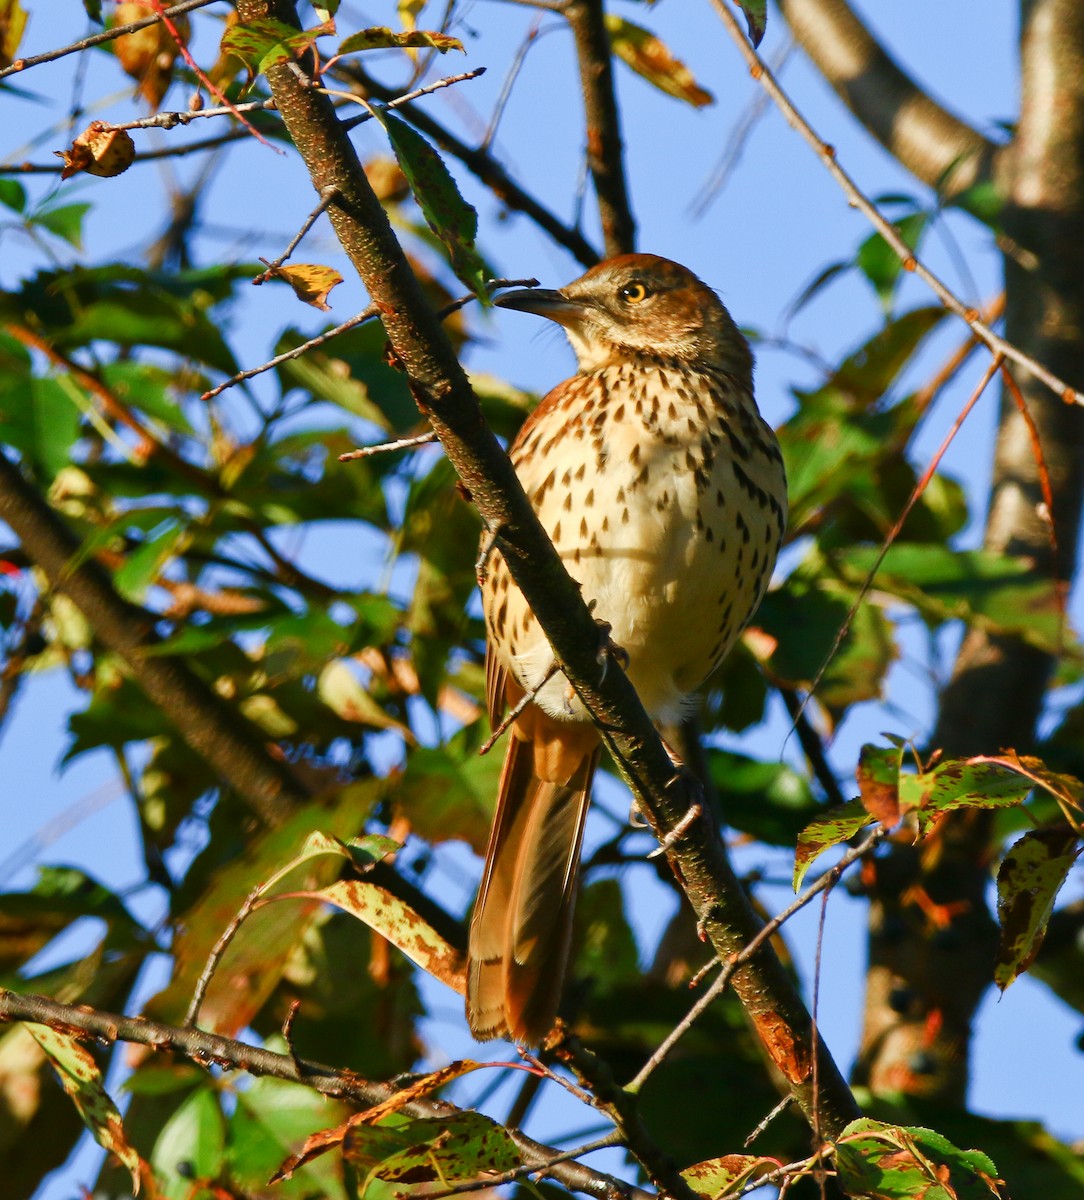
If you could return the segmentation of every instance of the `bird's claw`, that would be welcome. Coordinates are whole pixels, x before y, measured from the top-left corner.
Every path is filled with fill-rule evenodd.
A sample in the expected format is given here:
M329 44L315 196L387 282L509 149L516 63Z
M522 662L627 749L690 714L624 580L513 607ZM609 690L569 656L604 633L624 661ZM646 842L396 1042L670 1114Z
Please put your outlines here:
M596 623L599 629L600 643L596 658L602 669L600 681L605 679L610 660L615 661L623 671L627 671L630 661L630 657L627 651L609 637L613 625L596 617Z
M658 847L647 855L648 860L662 856L675 846L684 836L692 825L702 816L703 810L700 801L694 801L675 825L663 838Z

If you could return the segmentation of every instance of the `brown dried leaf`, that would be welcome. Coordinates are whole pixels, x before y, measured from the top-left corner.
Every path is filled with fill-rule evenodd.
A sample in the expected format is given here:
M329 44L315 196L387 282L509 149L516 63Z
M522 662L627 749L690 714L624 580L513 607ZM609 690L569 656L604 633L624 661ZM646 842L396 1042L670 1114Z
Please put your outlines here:
M126 171L133 163L136 151L134 143L127 131L114 129L104 122L96 121L78 136L68 150L53 152L65 162L61 174L62 181L82 171L100 177L114 177Z
M113 47L125 73L138 82L140 93L153 110L159 106L172 80L173 64L181 51L176 41L164 23L160 22L114 40ZM153 10L146 0L124 0L116 9L114 25L125 25L153 15ZM187 18L181 16L173 18L172 23L182 39L188 40L190 28Z

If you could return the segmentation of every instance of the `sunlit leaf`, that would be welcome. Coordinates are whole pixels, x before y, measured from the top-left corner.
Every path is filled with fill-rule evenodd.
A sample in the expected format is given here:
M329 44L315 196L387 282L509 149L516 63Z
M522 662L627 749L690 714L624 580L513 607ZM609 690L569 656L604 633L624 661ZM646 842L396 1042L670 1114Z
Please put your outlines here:
M737 0L738 5L745 15L750 39L754 47L758 47L764 35L766 28L766 0Z
M898 822L900 815L899 782L900 769L903 751L902 747L883 747L867 744L862 747L856 774L862 805L870 815L890 829Z
M429 1095L452 1081L472 1072L483 1068L485 1064L469 1060L461 1060L449 1064L414 1081L397 1091L387 1100L373 1107L352 1115L340 1125L325 1129L310 1136L299 1150L284 1160L270 1179L273 1184L291 1176L297 1169L337 1145L341 1145L349 1133L359 1125L373 1125L391 1114L400 1112L405 1105Z
M16 57L28 20L28 15L20 0L0 0L0 69L5 69L10 66Z
M294 61L321 37L334 32L334 24L327 23L303 31L269 16L231 25L226 28L220 43L220 53L233 55L245 64L250 74L250 80L276 64Z
M1028 830L1007 852L998 872L998 914L1000 926L1000 942L994 978L997 986L1003 990L1033 962L1042 944L1057 895L1081 852L1080 841L1075 831L1067 827Z
M694 1192L711 1200L725 1200L743 1193L753 1181L777 1170L784 1165L779 1160L753 1155L731 1154L698 1163L683 1170L681 1174Z
M813 861L824 851L847 841L874 820L858 798L843 805L826 811L808 824L799 836L796 850L793 887L797 891Z
M661 91L696 107L702 107L713 103L713 95L697 83L688 67L674 56L664 42L650 31L613 13L605 13L605 20L613 53L635 72Z
M487 304L488 296L484 288L485 267L475 247L477 232L477 213L462 197L454 180L439 155L419 133L406 123L383 108L375 107L373 111L387 132L392 148L428 225L444 245L454 272Z
M981 1151L959 1149L936 1131L919 1127L894 1126L864 1118L848 1125L833 1147L840 1183L847 1195L860 1200L986 1200L1003 1195L995 1164Z
M298 299L322 311L330 310L330 306L327 302L327 296L334 287L343 282L343 276L332 268L318 264L299 264L281 266L275 268L273 274L275 278L281 279L291 287Z
M346 38L338 48L338 54L343 55L371 49L394 48L431 48L443 53L454 50L465 52L462 42L457 38L442 33L417 30L395 31L385 26L374 26L362 30Z
M25 1027L49 1057L64 1090L74 1103L87 1127L97 1142L120 1159L129 1171L134 1193L139 1193L146 1165L128 1142L119 1111L105 1090L101 1072L92 1054L71 1036L44 1025L29 1023Z

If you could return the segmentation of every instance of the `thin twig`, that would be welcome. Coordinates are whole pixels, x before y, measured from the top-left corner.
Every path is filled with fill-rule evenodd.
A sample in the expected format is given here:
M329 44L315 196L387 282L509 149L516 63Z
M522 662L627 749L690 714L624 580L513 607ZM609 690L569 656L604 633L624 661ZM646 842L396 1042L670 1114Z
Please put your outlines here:
M504 80L484 136L480 145L487 152L491 147L506 106L510 98L513 86L521 71L528 53L539 37L541 18L536 16L527 32L514 57Z
M339 462L347 462L367 458L378 454L414 448L437 440L437 435L431 430L419 435L400 439L394 441L360 448L339 455Z
M849 866L869 852L888 832L879 824L860 844L847 850L835 865L823 874L789 905L765 924L743 949L724 964L719 975L708 990L697 1001L678 1025L667 1035L631 1082L624 1089L634 1094L639 1092L647 1080L702 1014L726 988L735 972L751 958L767 940L771 938L783 924L819 894L834 885Z
M268 263L262 259L266 264L266 270L255 277L252 281L257 286L275 277L280 267L290 258L294 251L318 219L335 200L339 194L335 188L329 186L321 192L319 202L306 218L298 232L290 242L281 256Z
M194 1028L201 1007L211 980L226 950L238 931L242 923L252 911L263 894L265 885L261 884L252 890L215 943L198 979L182 1023L183 1028Z
M521 698L506 715L489 737L479 748L478 752L480 756L488 753L495 744L535 699L539 693L560 670L559 666L555 660L551 665L543 677L535 687L525 694Z
M821 681L848 633L859 609L872 587L880 567L903 527L914 505L925 490L962 425L1004 362L1004 356L999 352L994 355L975 389L959 414L912 491L902 510L883 540L873 565L867 573L860 588L825 657L792 718L792 731L796 728Z
M746 1138L743 1144L746 1149L772 1124L790 1105L794 1099L791 1094L786 1094L757 1125Z
M326 343L343 333L379 315L379 308L375 305L370 305L365 310L337 326L257 366L238 373L214 388L202 394L200 400L210 401L229 388L276 367Z
M247 102L232 106L224 105L185 111L166 111L120 123L98 122L104 129L110 131L124 131L155 128L168 130L181 126L186 126L196 120L255 111L274 111L276 107L275 101L271 98Z
M384 102L384 109L392 110L447 87L478 78L486 72L487 68L483 66L470 71L445 77ZM350 130L367 121L373 119L372 111L356 115L344 121L344 128ZM336 92L331 94L345 96L356 104L358 97L348 93Z
M788 122L812 148L841 188L852 206L862 212L899 258L905 268L922 279L948 310L965 322L990 350L1024 367L1066 402L1084 405L1084 396L1029 355L997 334L984 323L974 308L966 304L913 253L896 228L861 190L837 160L834 147L822 140L779 84L765 62L751 46L725 0L709 0L746 60L752 75L774 101Z
M0 79L26 70L44 63L53 61L71 54L80 52L159 23L163 16L171 18L209 5L216 0L185 0L166 9L161 16L157 14L123 25L108 29L57 49L34 56L15 60L6 68L0 70Z
M779 693L790 716L801 747L830 805L834 807L844 804L846 801L827 756L823 741L804 712L799 697L792 688L779 687Z
M592 176L607 255L612 257L635 250L636 229L626 183L619 111L614 90L611 46L602 0L570 0L564 10L576 47L586 125L586 159Z
M745 147L770 104L769 96L762 92L757 92L735 122L723 151L716 165L687 210L693 220L700 220L724 189L731 174L741 158ZM782 70L795 47L794 37L790 35L778 49L772 59L772 70L778 74Z

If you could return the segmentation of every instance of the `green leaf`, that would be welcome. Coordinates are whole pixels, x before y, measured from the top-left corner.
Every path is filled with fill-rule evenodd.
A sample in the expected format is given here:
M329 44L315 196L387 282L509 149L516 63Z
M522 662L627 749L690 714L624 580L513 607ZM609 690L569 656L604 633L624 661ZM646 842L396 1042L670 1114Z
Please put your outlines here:
M220 45L220 53L233 55L244 63L253 77L280 63L296 61L319 37L333 33L334 25L325 24L303 31L273 18L258 18L248 22L231 25L224 32Z
M904 747L898 746L886 748L868 744L862 747L856 774L859 786L862 805L870 815L890 829L899 821L900 813L899 779Z
M1033 783L999 763L989 763L979 759L942 761L929 771L915 774L904 773L899 776L899 795L902 810L916 812L920 828L924 834L942 814L962 808L988 809L1021 804L1033 788Z
M605 991L617 984L640 978L638 946L626 914L622 887L617 879L597 879L583 889L577 904L576 934L577 944L573 959L577 976L591 981L592 988Z
M959 551L946 546L897 544L889 549L876 576L876 588L910 602L928 621L939 624L956 618L995 634L1012 634L1049 653L1063 653L1065 636L1056 584L1029 559L1006 556L983 550ZM831 554L832 567L843 579L857 586L866 578L879 553L874 547L856 547Z
M1057 895L1081 851L1079 839L1071 828L1064 826L1027 831L1008 851L999 869L997 878L1000 942L994 980L1002 991L1033 962L1042 944Z
M82 234L83 220L92 207L89 203L80 202L38 209L29 218L31 224L42 228L67 242L77 249L82 249Z
M358 1125L351 1129L344 1143L344 1154L357 1166L370 1166L368 1179L413 1185L424 1182L452 1183L476 1178L482 1174L499 1173L521 1166L521 1155L507 1132L488 1117L476 1112L459 1112L447 1117L412 1120L391 1127Z
M193 1180L211 1180L219 1176L224 1162L225 1138L225 1123L215 1091L209 1087L201 1087L186 1098L164 1126L155 1143L151 1158L156 1174L163 1182L162 1192L166 1200L189 1200L193 1193Z
M387 790L384 781L369 779L350 784L299 809L279 827L249 839L245 854L235 855L209 878L202 893L178 918L181 929L172 946L176 962L170 984L147 1004L147 1014L170 1023L183 1017L197 981L218 938L233 919L251 892L281 871L310 833L319 831L349 838ZM201 1028L233 1036L256 1016L279 981L291 950L301 942L315 912L316 904L266 904L246 919L223 956L207 990L200 1017ZM301 864L296 877L284 882L318 886L334 877L340 867L335 858L324 855Z
M876 1200L985 1200L1003 1195L995 1164L981 1151L959 1149L936 1131L919 1127L894 1126L864 1118L849 1124L833 1145L840 1185L848 1196Z
M331 1124L344 1120L350 1111L346 1105L334 1101L301 1084L269 1078L258 1078L248 1087L237 1092L237 1105L229 1121L227 1154L231 1180L248 1194L277 1196L285 1200L304 1200L317 1196L324 1200L346 1200L337 1165L332 1159L317 1160L299 1167L292 1179L279 1181L269 1193L267 1182L285 1157L309 1136Z
M699 86L688 67L672 55L667 46L652 32L612 13L605 13L605 20L612 52L636 73L663 92L698 108L712 104L715 100L711 93Z
M187 435L194 435L195 431L181 408L168 394L169 389L177 384L177 374L154 364L129 360L119 360L104 365L100 370L101 377L111 391L126 404L161 422L171 431Z
M0 179L0 203L16 212L21 213L26 210L27 196L24 186L15 179Z
M408 49L431 48L443 53L454 50L466 53L464 47L459 39L442 33L417 30L395 31L388 27L374 26L362 30L346 38L339 47L338 54L343 55L373 49L398 48Z
M811 864L823 851L847 841L863 828L873 823L874 819L865 808L861 800L857 799L829 810L818 816L806 826L799 836L796 852L793 882L794 891L798 890Z
M874 233L864 241L857 252L856 264L873 286L886 312L891 310L892 299L904 268L903 263L896 252L879 233ZM893 224L902 239L912 251L916 251L922 236L929 222L929 214L922 211L905 216Z
M476 724L461 731L439 748L418 748L409 757L406 769L398 784L397 803L415 831L432 843L462 838L478 853L485 852L503 757L503 745L498 745L483 757L477 753L482 726Z
M712 1200L723 1200L743 1194L755 1180L769 1174L783 1166L779 1160L755 1155L732 1154L698 1163L683 1170L681 1174L693 1191Z
M71 461L71 450L79 434L80 414L70 390L60 378L24 377L0 381L0 440L18 449L41 474L47 484Z
M74 1103L84 1123L98 1143L122 1161L130 1173L134 1192L138 1193L145 1165L127 1140L119 1111L105 1090L100 1070L92 1054L71 1036L44 1025L29 1023L24 1026L49 1058L64 1090Z
M488 303L484 264L475 247L477 232L477 213L462 197L454 180L439 155L419 133L406 123L383 108L375 107L371 110L384 127L394 152L428 225L444 246L455 274L471 288L483 303Z
M800 831L821 806L814 797L807 780L787 764L776 761L760 761L729 751L712 747L706 749L710 777L723 802L724 816L728 825L770 845L792 847Z
M113 582L124 598L134 602L141 602L148 588L158 577L168 562L175 556L179 545L186 536L186 528L178 521L170 520L128 556L126 562L113 573Z
M755 49L759 45L763 38L766 28L766 0L737 0L738 5L745 15L750 39Z
M97 23L102 23L102 0L83 0L83 5L89 19Z

